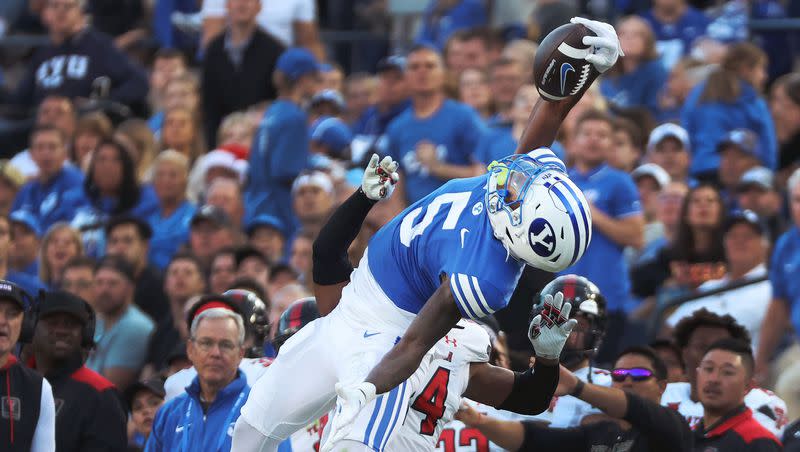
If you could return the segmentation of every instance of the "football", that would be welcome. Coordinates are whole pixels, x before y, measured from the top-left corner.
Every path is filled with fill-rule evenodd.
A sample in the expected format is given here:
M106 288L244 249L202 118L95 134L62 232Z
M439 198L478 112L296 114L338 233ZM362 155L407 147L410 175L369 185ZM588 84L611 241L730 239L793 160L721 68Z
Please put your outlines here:
M545 100L557 101L579 93L590 84L599 74L594 65L584 60L585 56L593 52L593 47L584 45L582 41L584 36L596 36L593 32L583 25L568 23L557 28L547 35L541 43L535 56L534 65L534 74L536 87L541 95Z

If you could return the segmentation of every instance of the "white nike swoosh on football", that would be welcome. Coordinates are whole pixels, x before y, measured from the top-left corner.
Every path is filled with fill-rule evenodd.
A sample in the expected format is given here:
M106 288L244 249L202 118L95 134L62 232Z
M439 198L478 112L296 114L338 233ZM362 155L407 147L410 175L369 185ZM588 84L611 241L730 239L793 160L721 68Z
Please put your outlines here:
M469 232L470 231L466 228L462 228L460 232L461 242L461 246L463 249L464 245L464 242L465 234Z

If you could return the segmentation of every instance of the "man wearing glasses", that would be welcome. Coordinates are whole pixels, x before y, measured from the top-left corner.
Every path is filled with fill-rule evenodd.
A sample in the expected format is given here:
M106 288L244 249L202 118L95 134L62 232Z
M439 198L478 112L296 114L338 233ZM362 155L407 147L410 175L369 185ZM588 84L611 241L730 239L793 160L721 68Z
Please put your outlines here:
M230 301L221 296L207 296L199 301L190 314L191 321L190 338L187 343L187 354L197 372L196 376L183 394L171 400L161 407L156 415L151 433L145 448L145 452L167 451L171 452L201 450L228 451L231 447L231 436L242 406L248 397L250 390L244 373L239 371L239 365L244 355L243 341L246 336L242 316L233 309Z
M566 429L553 429L536 422L509 422L496 420L480 414L470 408L463 408L456 417L471 427L478 428L487 438L506 449L514 451L535 450L539 452L585 450L622 450L632 452L643 451L662 451L679 452L692 450L693 440L691 431L680 415L670 408L660 406L659 402L667 382L667 371L664 363L653 350L647 347L633 347L622 352L617 359L612 375L612 387L606 387L584 382L562 366L557 395L572 395L602 410L609 418L578 427Z

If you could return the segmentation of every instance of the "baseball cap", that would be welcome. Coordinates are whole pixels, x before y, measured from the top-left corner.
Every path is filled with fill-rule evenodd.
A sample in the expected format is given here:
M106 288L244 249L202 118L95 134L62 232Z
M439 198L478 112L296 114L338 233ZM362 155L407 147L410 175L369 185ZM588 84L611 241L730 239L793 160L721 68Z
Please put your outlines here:
M69 314L78 319L81 325L86 325L90 319L90 315L87 309L88 305L84 300L77 296L68 292L61 290L46 292L39 305L39 317L42 318L51 314L60 313Z
M21 287L7 280L0 280L0 300L10 300L18 304L21 309L27 310L29 306L29 296Z
M260 214L250 220L246 225L245 231L248 236L251 236L255 230L260 227L269 227L279 232L283 235L286 236L286 231L284 226L280 219L274 216L265 214Z
M765 237L769 237L769 232L766 225L756 213L750 210L737 210L730 214L727 219L724 230L726 234L733 226L741 223L748 224L759 234Z
M6 181L17 189L21 188L25 181L25 176L13 165L12 165L8 159L0 159L0 177Z
M751 187L755 186L764 190L774 190L774 173L767 168L760 166L758 167L752 168L743 174L739 182L737 189L741 191Z
M752 131L745 129L736 129L727 133L717 144L716 151L719 152L731 146L734 146L744 153L761 160L760 155L757 135Z
M294 47L283 52L277 60L275 68L285 74L288 79L292 81L296 80L303 76L311 73L320 72L320 65L315 56L307 49L299 47Z
M14 223L22 224L30 230L35 234L37 238L41 236L42 231L38 220L33 214L26 210L17 210L9 214L9 222Z
M300 175L295 180L292 186L292 194L295 194L300 188L311 185L319 187L331 195L333 192L333 183L328 175L319 171L313 171L313 172Z
M333 117L321 117L312 124L310 131L310 140L318 142L328 147L335 155L340 155L345 148L349 146L353 138L351 130L341 119Z
M671 182L671 178L667 172L659 165L652 163L646 163L636 168L631 174L632 178L637 181L640 177L650 176L656 181L660 188L663 188Z
M673 138L679 141L687 152L691 150L688 133L684 128L676 124L670 123L664 123L652 130L649 137L647 146L649 151L651 150L661 143L665 138Z
M154 394L160 398L165 398L165 391L164 386L160 379L147 379L149 380L138 381L131 384L126 390L124 395L129 411L133 409L133 401L136 395L142 391L148 391Z
M324 89L314 94L311 99L309 105L313 107L320 104L320 103L327 102L334 104L338 109L342 111L346 109L346 103L342 95L339 91L332 89Z
M405 70L406 64L406 58L402 56L394 55L383 58L379 61L376 67L376 72L380 73L392 70L396 70L402 72Z
M192 227L203 221L209 221L220 227L232 227L232 222L229 216L221 209L212 205L204 205L196 212L191 221L190 227Z

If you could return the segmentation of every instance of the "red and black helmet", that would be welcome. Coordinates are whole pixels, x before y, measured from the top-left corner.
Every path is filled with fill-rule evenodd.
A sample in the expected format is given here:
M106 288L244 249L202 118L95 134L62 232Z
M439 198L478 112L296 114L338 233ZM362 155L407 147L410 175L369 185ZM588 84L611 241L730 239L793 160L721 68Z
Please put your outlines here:
M277 333L272 342L274 348L277 352L283 343L303 327L320 317L315 297L305 297L297 300L290 305L282 314L279 320Z
M559 291L563 294L564 302L569 302L572 306L570 318L574 318L579 315L585 317L589 322L588 330L583 330L585 339L583 346L578 349L570 349L565 345L562 354L562 362L594 356L600 346L605 332L607 317L606 301L597 286L585 277L572 274L558 276L541 290L532 311L532 318L541 311L546 294L554 297ZM582 331L577 326L574 332Z

